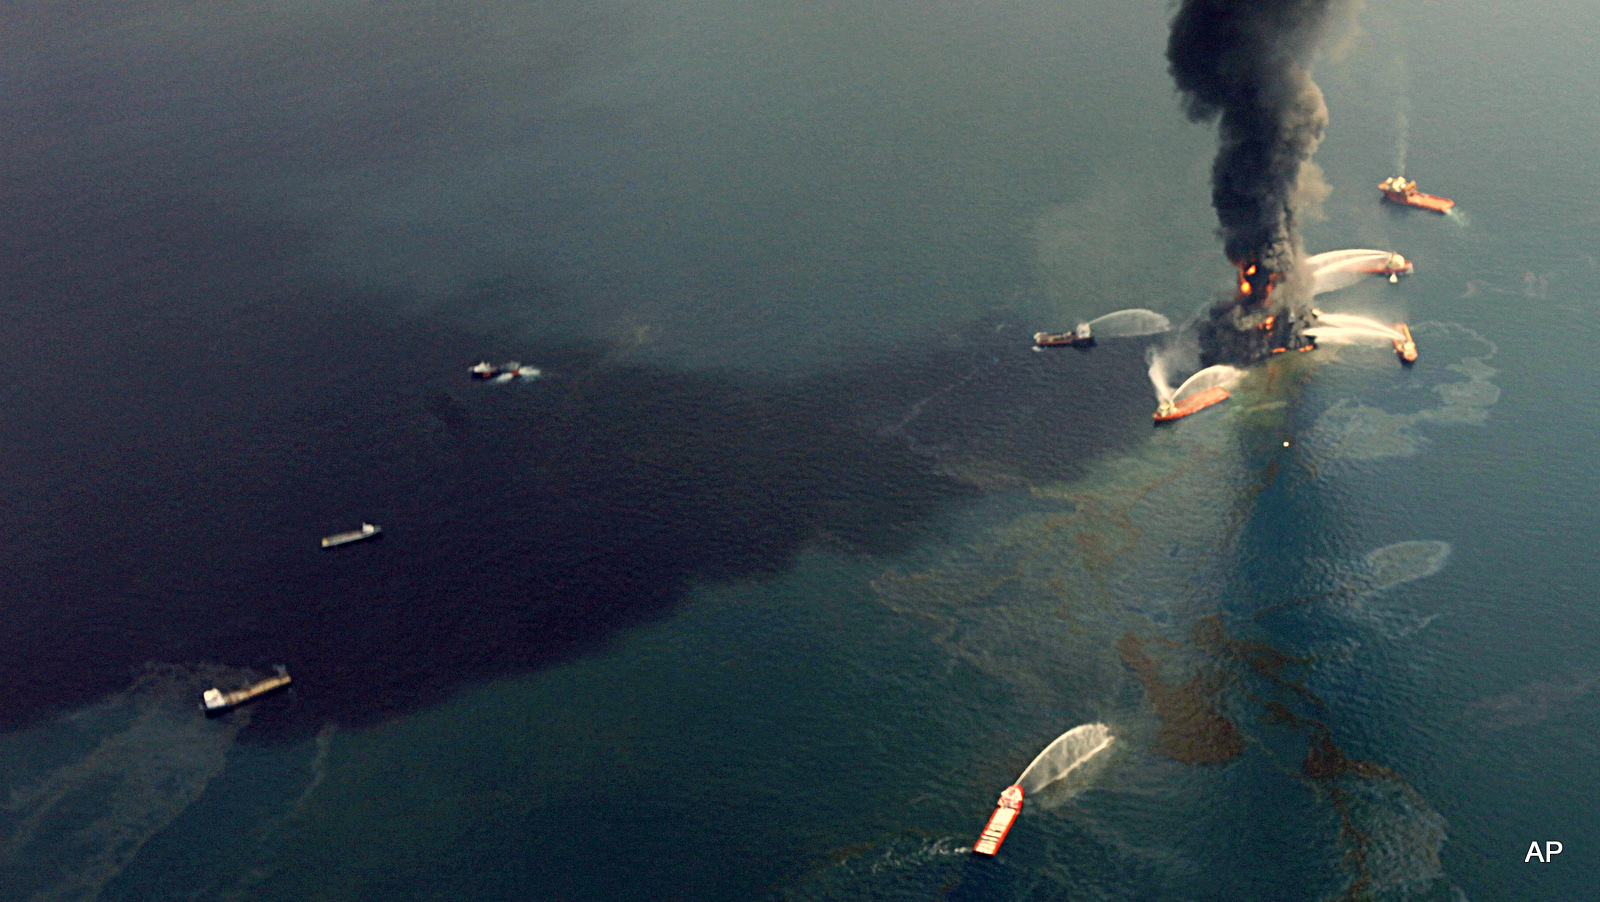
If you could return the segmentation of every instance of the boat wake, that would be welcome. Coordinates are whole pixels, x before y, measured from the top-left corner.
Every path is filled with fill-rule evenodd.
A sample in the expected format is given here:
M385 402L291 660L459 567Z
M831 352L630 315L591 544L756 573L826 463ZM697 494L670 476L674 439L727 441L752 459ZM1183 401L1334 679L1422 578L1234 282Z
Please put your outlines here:
M971 847L961 838L950 836L936 838L905 834L874 841L866 841L828 852L818 867L789 881L776 896L786 902L831 902L842 899L883 899L882 888L884 880L892 880L901 893L895 898L939 898L960 878L962 862L971 854Z

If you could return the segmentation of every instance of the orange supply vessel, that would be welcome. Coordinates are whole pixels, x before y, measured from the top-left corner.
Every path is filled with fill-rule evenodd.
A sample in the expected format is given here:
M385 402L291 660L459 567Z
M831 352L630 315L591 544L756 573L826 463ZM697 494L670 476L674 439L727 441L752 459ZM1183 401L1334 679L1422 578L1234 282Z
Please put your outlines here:
M1360 272L1367 274L1387 276L1391 283L1398 282L1398 275L1410 275L1414 270L1414 264L1398 253L1391 253L1383 263L1360 268Z
M1167 422L1185 417L1229 398L1229 391L1220 387L1213 387L1185 398L1182 402L1163 401L1153 416L1153 420L1157 423Z
M1023 804L1023 789L1018 785L1012 785L1004 790L1000 795L997 806L983 830L974 847L974 853L992 856L996 854L1010 829L1019 815Z
M1394 339L1393 343L1397 354L1404 365L1412 365L1418 358L1417 349L1407 324L1403 323L1398 323L1395 328L1404 337Z
M1395 176L1378 185L1386 198L1391 201L1440 213L1448 213L1455 204L1453 200L1417 191L1415 180L1409 181L1402 176Z

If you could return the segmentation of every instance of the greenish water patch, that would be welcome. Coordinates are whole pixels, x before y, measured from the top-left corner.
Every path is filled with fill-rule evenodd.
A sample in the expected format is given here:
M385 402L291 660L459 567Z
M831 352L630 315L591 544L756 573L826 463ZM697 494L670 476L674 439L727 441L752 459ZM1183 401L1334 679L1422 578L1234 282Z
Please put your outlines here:
M1464 326L1448 323L1420 323L1412 328L1421 348L1429 338L1445 339L1447 347L1460 347L1463 341L1481 347L1477 356L1465 356L1443 368L1465 379L1435 383L1430 388L1439 401L1436 405L1408 412L1394 412L1352 398L1340 399L1320 415L1305 439L1319 466L1326 467L1349 461L1367 461L1418 454L1428 440L1419 426L1483 425L1488 419L1490 409L1500 400L1500 389L1492 380L1499 372L1488 363L1497 353L1496 345ZM1373 354L1353 349L1344 351L1344 357L1367 359Z
M18 900L91 900L202 794L223 769L237 734L250 722L249 708L208 720L197 708L201 691L218 684L230 688L260 677L242 669L213 666L150 666L129 689L67 719L2 739L8 759L26 751L16 746L77 750L68 760L35 771L13 770L7 773L9 796L0 812L0 895Z

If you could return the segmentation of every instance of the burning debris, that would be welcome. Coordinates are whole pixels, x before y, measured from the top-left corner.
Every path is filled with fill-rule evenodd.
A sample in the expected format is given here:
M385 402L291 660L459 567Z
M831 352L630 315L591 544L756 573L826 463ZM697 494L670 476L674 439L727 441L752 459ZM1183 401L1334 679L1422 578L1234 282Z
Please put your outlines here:
M1304 256L1297 227L1296 212L1321 199L1326 190L1316 167L1310 163L1327 121L1326 105L1307 68L1334 10L1350 5L1354 0L1183 0L1173 22L1167 50L1171 73L1193 121L1218 121L1219 151L1212 170L1213 199L1228 259L1240 268L1238 289L1218 301L1199 330L1203 364L1247 364L1267 357L1276 350L1303 346L1313 281L1296 268Z

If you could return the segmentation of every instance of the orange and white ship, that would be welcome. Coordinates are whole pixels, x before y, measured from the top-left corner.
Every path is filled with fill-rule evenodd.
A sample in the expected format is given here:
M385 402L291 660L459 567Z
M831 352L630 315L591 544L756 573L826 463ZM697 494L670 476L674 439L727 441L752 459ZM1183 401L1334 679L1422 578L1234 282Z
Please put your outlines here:
M1152 416L1155 423L1167 422L1185 417L1229 398L1231 393L1218 385L1188 396L1180 402L1164 399Z
M1452 200L1418 191L1414 180L1408 180L1401 176L1395 176L1379 184L1379 188L1387 199L1393 202L1441 213L1448 213L1456 203Z
M1407 324L1398 322L1395 327L1396 331L1400 333L1400 337L1393 339L1394 348L1403 365L1410 365L1415 363L1418 358L1417 348Z
M1372 265L1359 267L1358 271L1367 274L1387 276L1391 283L1398 282L1398 276L1411 274L1414 270L1414 264L1398 253L1391 253L1382 262Z
M975 853L992 856L996 854L1010 829L1020 814L1023 803L1023 791L1020 785L1013 785L1008 787L1001 793L996 808L984 828L973 849Z

